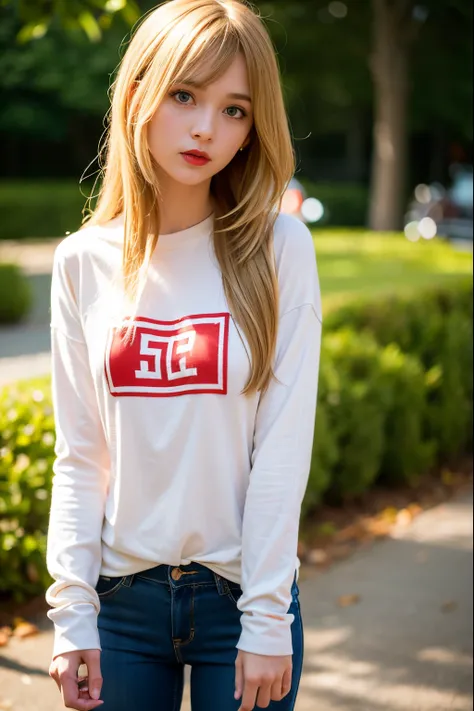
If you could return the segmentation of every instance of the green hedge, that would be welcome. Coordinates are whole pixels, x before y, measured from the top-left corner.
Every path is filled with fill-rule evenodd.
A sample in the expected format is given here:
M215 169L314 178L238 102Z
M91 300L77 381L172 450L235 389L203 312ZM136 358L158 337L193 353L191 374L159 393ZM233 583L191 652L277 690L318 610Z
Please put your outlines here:
M18 181L0 182L0 213L2 217L0 228L0 240L42 237L61 237L67 232L72 232L78 229L82 220L82 212L86 199L85 195L89 194L88 189L79 186L78 182L70 181L46 181Z
M61 237L67 232L72 232L78 229L82 220L82 213L87 197L91 192L92 186L90 181L79 186L78 181L66 180L62 181L0 181L0 212L2 219L0 230L0 239L17 239L39 237ZM351 183L312 183L298 176L310 196L314 196L321 200L325 207L326 212L322 225L327 226L365 226L367 219L369 192L367 186Z
M349 183L315 183L297 176L306 190L309 197L315 197L321 201L325 208L325 215L320 225L324 226L362 227L367 224L369 204L369 189L365 184Z
M18 601L29 595L40 594L48 586L50 578L45 565L46 535L51 497L52 465L54 458L54 426L49 379L39 381L25 382L4 388L0 396L0 591L10 591Z
M457 455L468 442L472 444L473 354L473 292L471 279L465 279L451 285L423 290L416 299L405 296L395 296L375 301L357 301L343 307L329 316L325 323L326 331L337 330L349 323L357 332L373 334L381 347L396 342L403 351L417 358L426 374L428 410L424 423L426 438L434 443L436 457L440 460Z
M0 264L0 324L10 324L18 322L27 314L30 308L32 300L32 294L30 284L18 266L13 264Z
M303 509L305 519L322 500L343 501L361 494L377 483L391 485L412 484L435 463L448 464L452 458L472 451L472 393L473 389L472 308L472 281L419 293L415 298L395 297L380 299L375 303L354 303L329 316L326 321L323 342L318 409L309 483ZM45 569L45 543L51 490L54 434L49 379L6 387L0 395L0 588L18 596L42 592L50 579Z

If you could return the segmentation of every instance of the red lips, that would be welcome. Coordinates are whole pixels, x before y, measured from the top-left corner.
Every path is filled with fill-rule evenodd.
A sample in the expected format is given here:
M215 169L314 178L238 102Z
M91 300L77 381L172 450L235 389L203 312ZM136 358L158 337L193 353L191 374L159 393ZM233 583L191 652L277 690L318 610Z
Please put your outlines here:
M202 158L210 161L211 159L209 155L205 152L202 152L197 150L193 150L191 151L187 151L183 153L186 155L193 155L199 158Z

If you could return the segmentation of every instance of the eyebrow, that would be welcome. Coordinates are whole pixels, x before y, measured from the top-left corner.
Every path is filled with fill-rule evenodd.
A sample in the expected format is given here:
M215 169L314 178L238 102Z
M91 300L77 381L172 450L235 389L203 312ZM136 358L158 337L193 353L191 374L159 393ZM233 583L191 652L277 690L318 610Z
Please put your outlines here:
M239 93L232 93L227 95L227 98L238 100L243 100L249 102L247 103L252 103L251 99L248 95Z
M247 102L251 104L252 102L251 97L246 94L240 93L229 93L226 98L236 100L242 100ZM181 82L181 83L188 86L200 89L202 89L204 85L199 82L191 80Z

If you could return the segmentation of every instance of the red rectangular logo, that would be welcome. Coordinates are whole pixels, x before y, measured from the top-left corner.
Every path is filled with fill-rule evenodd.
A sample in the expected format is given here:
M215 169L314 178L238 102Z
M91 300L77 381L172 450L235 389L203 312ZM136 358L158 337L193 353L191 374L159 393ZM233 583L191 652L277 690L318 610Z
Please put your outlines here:
M136 329L133 341L124 339L127 324L111 330L106 348L105 369L109 390L112 396L161 397L170 397L179 395L204 393L227 394L229 313L186 316L176 321L160 321L139 317L134 320Z

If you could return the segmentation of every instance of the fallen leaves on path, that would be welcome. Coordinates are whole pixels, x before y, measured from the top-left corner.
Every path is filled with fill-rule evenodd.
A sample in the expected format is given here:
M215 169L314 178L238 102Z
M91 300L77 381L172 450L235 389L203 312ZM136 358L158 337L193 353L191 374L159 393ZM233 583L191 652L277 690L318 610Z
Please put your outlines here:
M34 636L39 635L39 628L35 625L27 621L22 618L14 618L14 625L13 636L17 638L24 639Z
M39 634L39 628L34 624L20 617L16 617L13 621L13 626L6 626L0 627L0 648L7 645L12 637L22 640ZM0 705L0 711L2 711L2 707Z
M298 551L298 556L303 564L316 567L323 571L329 569L333 563L347 558L359 548L371 545L377 541L390 537L397 528L410 526L419 515L428 509L450 499L459 490L472 485L472 459L462 465L460 472L453 472L446 469L433 475L428 475L419 481L417 486L408 486L391 489L377 488L366 493L358 499L339 507L327 505L323 505L315 511L311 520L306 520L302 528Z
M447 613L453 612L457 610L459 605L456 601L447 601L441 606L441 611L446 614Z
M361 600L360 595L356 594L351 594L353 595L348 595L342 596L338 598L338 603L339 607L344 608L358 604Z
M9 640L12 635L12 631L11 627L4 626L6 627L0 627L0 648L6 646Z

